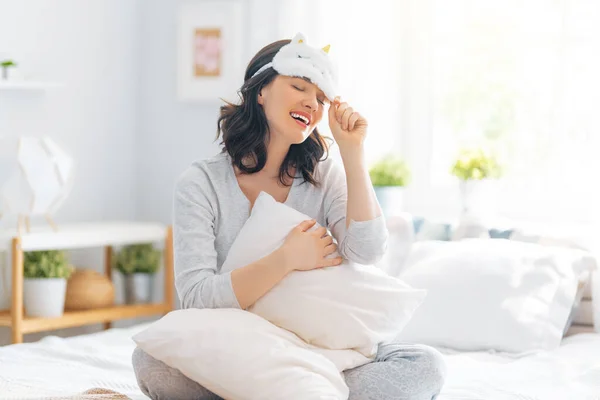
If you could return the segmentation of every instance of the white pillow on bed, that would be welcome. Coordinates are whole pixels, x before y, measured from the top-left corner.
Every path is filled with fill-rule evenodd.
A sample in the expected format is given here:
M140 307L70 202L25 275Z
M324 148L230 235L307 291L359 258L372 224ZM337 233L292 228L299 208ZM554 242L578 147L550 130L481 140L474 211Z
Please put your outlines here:
M414 287L428 290L428 296L399 336L401 340L468 351L495 349L499 351L514 352L556 348L561 342L564 328L572 308L581 273L594 267L595 261L588 252L499 239L468 239L455 242L441 242L435 241L415 243L405 269L399 277Z
M178 370L184 375L223 398L235 400L248 399L348 399L348 388L336 365L323 355L310 349L312 348L292 333L277 327L260 317L249 312L236 309L185 309L171 312L132 338L139 347L153 357Z
M426 295L426 291L415 289L371 265L362 265L344 260L343 265L307 271L293 271L248 309L278 326L293 332L309 343L328 349L355 349L367 357L375 356L378 343L391 340L397 335L409 320ZM256 200L249 218L237 236L222 267L222 273L247 265L271 253L282 245L290 231L303 221L311 218L276 200L263 191ZM319 228L317 223L312 229Z

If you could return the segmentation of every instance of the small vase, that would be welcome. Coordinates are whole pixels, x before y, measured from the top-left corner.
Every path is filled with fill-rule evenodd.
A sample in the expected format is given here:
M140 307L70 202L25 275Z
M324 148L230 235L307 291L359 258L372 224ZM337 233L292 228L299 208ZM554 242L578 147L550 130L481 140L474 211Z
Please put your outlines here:
M377 199L381 207L383 214L386 218L392 216L397 215L403 211L403 187L399 186L375 186L374 189Z
M27 278L23 280L24 298L23 298L26 315L30 317L42 317L49 318L62 316L64 312L66 290L67 280L63 278Z
M142 273L135 273L124 276L125 282L124 289L125 287L125 304L143 304L152 302L154 282L154 274Z
M498 184L497 180L491 179L483 179L481 180L460 180L461 212L461 216L465 216L482 218L490 217L496 212L497 204Z

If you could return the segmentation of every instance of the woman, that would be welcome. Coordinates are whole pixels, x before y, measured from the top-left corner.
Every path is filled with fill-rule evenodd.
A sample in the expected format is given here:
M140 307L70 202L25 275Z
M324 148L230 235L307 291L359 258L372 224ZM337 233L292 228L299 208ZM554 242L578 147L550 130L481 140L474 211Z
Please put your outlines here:
M315 49L307 46L305 37L298 35L294 39L278 41L261 49L247 66L239 105L228 104L222 107L218 125L224 151L215 157L194 163L177 181L174 200L175 283L183 308L248 308L289 273L339 265L342 259L325 258L337 249L344 258L363 264L376 263L385 253L388 233L366 169L363 144L367 133L367 120L335 94L334 70L326 52L329 48ZM352 400L374 399L378 400L401 399L429 400L436 397L442 387L445 368L440 353L426 346L394 343L380 345L374 362L344 372ZM288 236L280 248L262 259L226 274L219 273L230 246L250 214L253 203L261 191L313 218L298 225ZM141 390L152 399L219 399L216 395L137 348L133 356L134 368ZM315 128L326 112L343 161L343 169L327 158L328 144ZM307 233L317 221L324 227ZM329 228L336 240L336 244L325 227Z

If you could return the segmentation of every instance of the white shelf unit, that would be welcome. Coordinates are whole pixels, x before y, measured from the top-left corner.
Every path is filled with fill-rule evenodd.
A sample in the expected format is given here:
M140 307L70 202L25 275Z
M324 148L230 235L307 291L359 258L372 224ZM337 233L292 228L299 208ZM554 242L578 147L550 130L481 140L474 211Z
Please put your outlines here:
M12 328L12 343L21 343L24 334L62 328L98 323L104 323L107 330L110 326L110 322L115 320L162 314L166 314L174 308L173 240L171 227L157 223L141 222L117 221L113 222L87 223L58 225L58 231L54 231L51 227L33 227L31 231L18 235L16 230L8 230L0 231L0 250L7 251L10 255L12 269L11 280L12 288L11 305L9 310L0 311L0 326ZM160 303L133 305L117 305L107 308L73 312L66 311L63 316L56 318L31 318L24 315L23 302L23 253L29 251L52 250L61 250L104 247L105 273L110 280L112 275L112 258L113 246L157 242L164 243L164 300Z
M150 222L109 221L104 222L61 224L57 224L58 230L54 231L49 225L44 225L42 221L40 226L33 226L30 232L22 232L20 238L22 251L56 250L86 248L95 247L124 245L140 243L158 242L164 240L169 226ZM0 231L0 248L9 249L13 238L18 236L16 229Z

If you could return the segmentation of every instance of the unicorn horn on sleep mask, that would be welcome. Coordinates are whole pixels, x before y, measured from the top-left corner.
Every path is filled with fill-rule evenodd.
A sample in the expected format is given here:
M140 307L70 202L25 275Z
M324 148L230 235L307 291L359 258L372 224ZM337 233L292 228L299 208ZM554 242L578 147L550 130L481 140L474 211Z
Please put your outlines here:
M281 47L274 57L272 61L262 66L251 78L253 78L267 69L272 68L281 75L304 78L308 79L322 90L327 98L331 101L337 96L337 73L336 68L329 54L330 45L320 48L308 46L306 37L301 33L297 33L289 43Z

